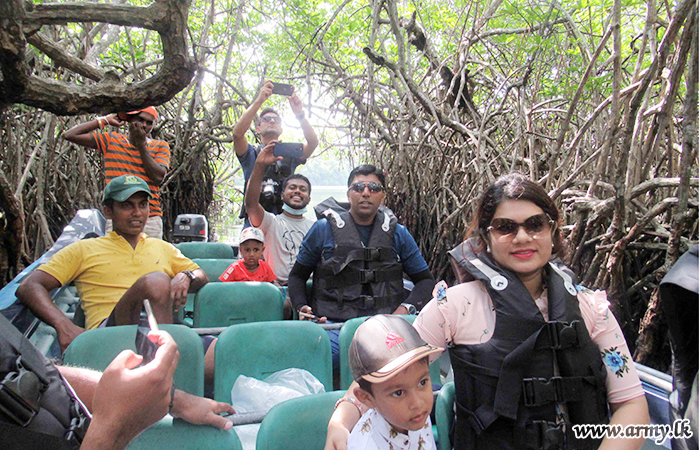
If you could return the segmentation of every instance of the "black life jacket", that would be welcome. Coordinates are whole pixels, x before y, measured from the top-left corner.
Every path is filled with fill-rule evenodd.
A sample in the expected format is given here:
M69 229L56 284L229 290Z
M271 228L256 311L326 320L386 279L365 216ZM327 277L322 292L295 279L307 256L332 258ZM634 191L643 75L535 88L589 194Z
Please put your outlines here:
M697 407L697 398L694 404L691 395L693 391L692 387L698 373L698 311L699 307L698 254L697 244L679 258L659 284L659 294L661 301L661 306L669 326L669 332L671 336L673 388L669 401L671 422L685 418L688 407ZM688 438L678 438L671 440L672 450L686 450L698 447L696 435ZM697 421L690 426L697 428Z
M545 266L545 277L548 290L548 305L549 323L545 321L535 302L515 273L501 268L486 254L475 255L466 243L451 251L451 256L485 286L492 300L496 315L494 331L490 340L482 344L453 346L449 351L455 378L456 400L454 449L580 449L597 448L600 441L575 439L571 425L576 424L600 424L608 422L607 398L605 385L606 369L597 346L591 339L580 312L573 277L564 267L551 262ZM564 404L567 414L557 418L556 403Z
M75 449L79 447L90 423L89 414L53 364L42 355L4 316L0 315L0 448L67 449Z
M314 270L312 299L311 304L315 314L337 321L343 321L360 316L392 313L403 302L403 271L401 263L396 260L393 248L394 235L397 223L397 219L389 209L382 208L377 212L367 247L363 244L356 226L349 212L337 207L328 207L320 213L327 218L333 232L335 246L332 257L318 264Z

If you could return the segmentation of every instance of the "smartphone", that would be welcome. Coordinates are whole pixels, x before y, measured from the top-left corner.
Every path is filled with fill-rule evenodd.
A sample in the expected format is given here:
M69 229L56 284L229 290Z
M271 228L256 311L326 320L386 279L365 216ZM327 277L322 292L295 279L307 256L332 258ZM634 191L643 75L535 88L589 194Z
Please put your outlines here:
M276 142L274 148L274 156L291 157L301 159L303 156L303 143L288 143Z
M158 347L156 343L151 342L148 338L148 334L151 330L158 331L158 325L149 302L146 298L143 303L146 316L141 316L139 322L137 329L135 341L136 353L143 357L143 361L139 366L147 364L153 360Z
M275 94L287 96L291 96L292 95L294 91L294 87L293 86L289 84L277 83L273 82L273 88L272 93Z
M312 314L306 313L299 311L298 313L300 318L304 318L312 321L316 323L318 323L319 320L318 317Z

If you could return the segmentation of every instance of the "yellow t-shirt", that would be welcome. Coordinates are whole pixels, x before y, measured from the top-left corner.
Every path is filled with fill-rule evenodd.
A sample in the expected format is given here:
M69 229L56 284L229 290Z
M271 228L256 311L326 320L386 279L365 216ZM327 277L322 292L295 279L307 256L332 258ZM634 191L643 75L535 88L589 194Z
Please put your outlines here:
M52 275L63 285L74 281L79 293L86 318L86 329L95 328L110 315L115 306L124 294L141 276L153 272L164 272L172 278L181 271L199 269L198 265L187 258L174 246L160 239L150 238L142 234L135 249L122 237L115 232L110 232L107 236L98 238L81 240L70 245L57 252L46 264L41 265L38 269Z

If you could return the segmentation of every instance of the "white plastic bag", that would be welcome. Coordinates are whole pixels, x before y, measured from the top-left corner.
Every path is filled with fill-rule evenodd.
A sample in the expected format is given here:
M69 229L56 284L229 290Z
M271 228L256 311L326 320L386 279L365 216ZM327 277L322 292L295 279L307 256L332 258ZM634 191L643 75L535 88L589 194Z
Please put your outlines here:
M263 381L250 377L240 375L234 384L231 392L232 404L237 413L266 412L277 404L290 399L306 395L325 392L324 385L308 371L296 368L292 368L277 372L269 376ZM259 424L253 425L243 425L235 427L236 432L245 450L255 450L256 441Z

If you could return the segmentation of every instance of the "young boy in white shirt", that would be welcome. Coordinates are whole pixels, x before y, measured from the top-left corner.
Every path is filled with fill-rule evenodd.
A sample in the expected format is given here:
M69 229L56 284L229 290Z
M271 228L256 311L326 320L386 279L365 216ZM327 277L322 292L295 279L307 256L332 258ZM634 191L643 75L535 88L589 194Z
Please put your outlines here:
M433 394L429 371L429 355L443 351L425 343L411 324L400 316L392 315L375 315L358 327L349 349L349 363L354 379L360 385L353 391L358 400L371 409L364 413L351 432L347 444L348 450L434 450L436 446L433 436L430 415L433 404Z

